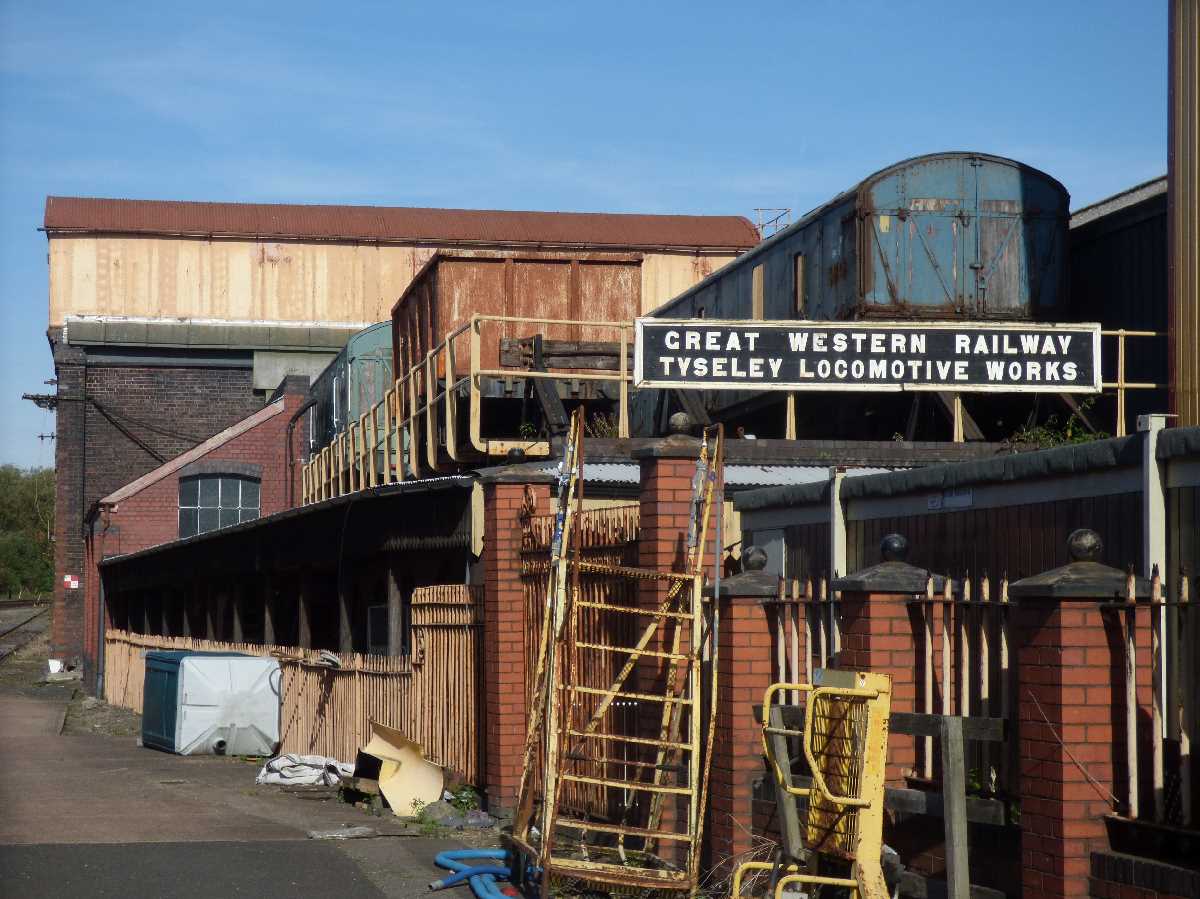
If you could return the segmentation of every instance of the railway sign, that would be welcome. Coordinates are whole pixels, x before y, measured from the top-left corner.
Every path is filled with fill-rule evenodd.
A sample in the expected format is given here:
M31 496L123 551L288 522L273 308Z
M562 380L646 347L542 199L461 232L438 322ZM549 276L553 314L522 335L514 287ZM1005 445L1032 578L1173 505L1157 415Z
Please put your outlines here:
M642 318L636 321L634 386L763 391L923 391L1097 393L1101 388L1099 324L911 322L727 321Z

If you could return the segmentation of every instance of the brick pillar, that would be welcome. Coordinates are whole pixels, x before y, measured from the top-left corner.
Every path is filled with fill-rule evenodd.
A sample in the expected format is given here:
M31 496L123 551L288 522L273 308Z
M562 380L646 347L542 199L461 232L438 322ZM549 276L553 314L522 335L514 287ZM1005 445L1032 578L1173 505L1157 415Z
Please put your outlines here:
M768 556L756 547L746 547L741 555L746 571L721 582L718 639L718 715L711 773L708 856L713 867L725 864L731 858L751 849L755 825L755 783L768 776L764 765L761 724L753 710L763 702L765 690L775 680L772 659L772 633L766 605L778 597L779 578L764 571ZM769 785L765 795L773 794Z
M86 584L74 589L63 577L72 576L84 579L84 542L82 530L85 516L84 475L87 449L85 395L86 373L86 357L82 348L64 344L57 334L52 336L57 386L55 459L56 481L54 552L55 571L51 617L49 654L51 658L63 660L82 660L84 645L84 600ZM94 667L88 659L83 674L83 683L93 683Z
M639 529L638 565L646 569L681 572L685 570L688 551L687 542L692 516L693 481L700 447L699 439L678 432L637 449L631 455L640 463ZM661 693L665 686L665 668L660 659L644 656L624 690ZM657 608L665 601L672 582L651 579L638 585L638 603L645 608ZM663 705L655 702L641 702L639 708L639 726L644 736L657 736L662 723ZM683 817L686 813L686 802L663 801L661 825L665 830L683 831ZM672 630L661 625L646 647L653 651L670 651ZM664 860L679 864L683 858L675 854L683 844L665 840L658 849ZM714 543L713 520L709 521L708 545L705 549L705 571L711 573ZM651 620L639 617L637 624L639 630ZM689 635L684 633L681 646L688 646ZM690 422L677 422L684 429ZM638 797L641 802L649 797Z
M888 534L880 544L882 562L833 582L832 589L841 592L839 615L842 648L837 661L837 668L888 674L892 681L892 712L918 712L918 676L923 676L923 621L919 608L910 601L925 594L928 572L908 564L909 541L900 534ZM919 739L893 734L889 737L887 783L893 786L907 786L907 774L916 768ZM935 575L933 588L940 593L945 579Z
M1115 809L1109 793L1125 800L1127 781L1123 733L1125 716L1122 612L1101 610L1101 605L1125 595L1127 577L1122 571L1098 563L1103 544L1093 530L1077 530L1068 538L1072 563L1010 585L1010 596L1016 601L1017 697L1024 898L1087 896L1090 852L1108 848L1103 816ZM1148 701L1149 645L1140 639L1138 680ZM1137 633L1148 634L1148 607L1137 609ZM1136 582L1139 601L1149 595L1148 584L1140 577ZM1148 808L1151 800L1143 791L1142 808Z
M484 537L483 566L485 587L482 679L485 685L485 787L489 809L511 809L516 803L522 771L522 756L527 727L526 700L533 672L526 669L526 648L526 635L524 589L521 577L522 510L527 489L532 492L538 511L550 511L550 478L515 464L481 476L484 490Z

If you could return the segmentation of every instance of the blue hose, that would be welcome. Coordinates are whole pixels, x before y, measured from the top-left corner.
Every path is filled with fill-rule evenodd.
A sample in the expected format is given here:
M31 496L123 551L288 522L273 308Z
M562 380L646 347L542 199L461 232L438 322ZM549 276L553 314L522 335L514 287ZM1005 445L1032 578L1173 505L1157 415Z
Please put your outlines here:
M498 889L496 877L503 876L507 879L511 879L511 869L501 866L474 866L464 863L468 860L490 859L502 861L508 859L506 850L490 849L492 850L458 850L439 853L435 859L435 865L454 872L447 877L429 884L430 890L438 890L458 883L466 879L477 899L509 899Z
M463 870L457 871L440 880L432 882L430 886L430 890L438 890L448 888L470 878L487 874L494 875L506 878L511 874L511 870L505 866L498 866L483 865L479 866L468 866Z

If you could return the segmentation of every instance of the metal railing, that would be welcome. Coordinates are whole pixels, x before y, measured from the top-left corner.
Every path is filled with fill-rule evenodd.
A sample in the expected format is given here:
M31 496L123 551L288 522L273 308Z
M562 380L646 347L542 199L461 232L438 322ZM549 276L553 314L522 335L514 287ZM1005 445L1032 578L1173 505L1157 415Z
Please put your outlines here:
M626 322L603 322L475 314L470 321L452 330L395 382L380 401L315 454L302 469L302 504L310 504L367 488L435 474L444 468L443 454L452 466L466 461L460 453L459 436L462 426L458 398L465 392L468 398L467 431L469 449L484 457L503 457L510 449L519 448L530 457L547 457L550 453L549 441L483 435L482 379L617 382L617 436L629 437L629 390L632 379L627 356L634 324ZM483 329L489 325L501 327L508 324L548 327L573 327L615 331L619 348L617 367L614 371L579 371L568 368L545 371L483 367ZM465 335L467 373L458 374ZM493 339L498 354L500 335Z
M1119 329L1100 331L1102 337L1115 337L1117 341L1116 381L1102 383L1102 391L1115 391L1116 401L1114 436L1123 436L1127 434L1126 417L1126 392L1132 390L1164 390L1168 388L1167 384L1147 382L1134 382L1126 379L1127 359L1126 342L1127 338L1166 338L1165 332ZM952 442L965 442L964 412L961 393L952 393ZM786 397L784 430L785 438L791 440L797 439L796 393L788 393Z
M457 399L465 389L469 401L467 431L470 449L483 457L500 457L517 447L533 458L549 456L549 441L483 435L482 378L611 382L618 383L618 437L629 437L629 394L632 378L627 359L633 324L477 314L454 330L395 381L382 400L315 454L302 471L303 505L379 485L436 474L441 470L443 452L451 464L463 463L458 440L462 425ZM588 372L569 369L542 371L483 367L483 327L490 325L520 324L547 327L581 327L616 330L619 344L617 370ZM1167 337L1163 332L1120 329L1100 331L1102 337L1117 339L1116 381L1102 381L1102 390L1116 393L1115 436L1126 436L1126 395L1129 390L1167 390L1167 384L1127 380L1127 339ZM785 405L785 439L797 439L796 394L788 393ZM961 396L954 393L952 438L956 443L965 440ZM459 377L455 367L466 334L467 373Z
M1117 337L1117 381L1102 383L1103 390L1116 390L1115 436L1125 436L1127 432L1126 425L1126 390L1164 390L1169 388L1167 384L1143 382L1131 382L1126 380L1126 339L1131 337L1136 338L1164 338L1168 335L1164 332L1119 329L1113 330L1101 331L1101 337Z

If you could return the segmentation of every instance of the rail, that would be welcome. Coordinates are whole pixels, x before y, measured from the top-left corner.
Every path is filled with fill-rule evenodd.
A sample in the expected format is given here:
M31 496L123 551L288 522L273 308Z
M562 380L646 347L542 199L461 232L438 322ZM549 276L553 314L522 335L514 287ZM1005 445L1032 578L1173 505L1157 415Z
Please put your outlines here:
M1165 390L1170 385L1147 382L1131 382L1126 380L1126 364L1127 360L1126 343L1127 338L1164 338L1168 336L1165 332L1118 329L1114 330L1101 331L1101 337L1117 337L1117 380L1113 382L1103 382L1102 389L1116 391L1115 436L1126 436L1126 390Z
M632 376L626 361L633 324L478 314L455 329L396 380L383 398L316 454L302 469L302 504L313 503L376 486L436 474L443 469L442 450L452 465L464 462L458 442L463 423L457 399L464 391L469 399L466 426L469 449L484 457L502 457L513 448L533 457L549 456L549 441L484 436L482 378L531 381L618 382L618 437L629 437L629 395ZM589 372L570 369L540 371L485 367L483 363L483 329L487 324L602 328L616 331L619 339L618 368L614 371ZM1127 392L1137 390L1165 390L1166 383L1130 381L1127 377L1128 339L1165 338L1165 332L1118 329L1101 331L1102 338L1116 338L1116 380L1102 382L1102 390L1115 395L1115 436L1127 435ZM966 440L966 418L960 393L949 395L953 442ZM797 439L796 394L786 395L784 431L786 439ZM465 337L466 375L457 375Z
M441 342L397 378L382 399L314 455L302 470L302 504L310 504L372 487L428 476L441 471L443 450L451 465L464 462L458 441L463 425L458 399L465 391L468 401L466 429L469 449L483 457L501 457L516 448L533 457L549 457L550 446L547 440L488 437L483 432L482 382L485 378L528 381L617 382L618 437L629 437L629 390L632 378L627 359L633 323L605 322L476 314L467 322L448 332ZM488 326L529 325L614 330L619 348L616 371L589 372L566 368L550 371L485 367L483 329ZM460 375L462 359L466 360L466 374Z

